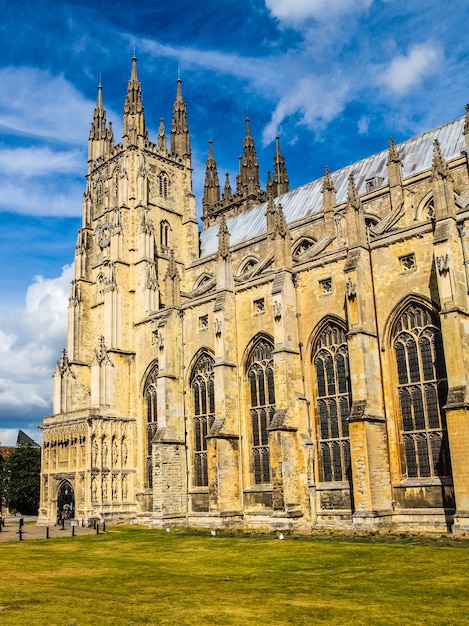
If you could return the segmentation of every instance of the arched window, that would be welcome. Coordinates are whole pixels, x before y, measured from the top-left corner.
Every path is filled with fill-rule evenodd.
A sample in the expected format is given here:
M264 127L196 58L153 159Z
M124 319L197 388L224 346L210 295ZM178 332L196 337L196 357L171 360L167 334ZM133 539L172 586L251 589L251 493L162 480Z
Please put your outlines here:
M96 202L98 207L102 206L104 199L104 184L102 179L99 179L97 183L96 192Z
M402 441L403 441L407 478L418 478L451 475L445 420L443 409L447 395L447 382L443 346L437 316L421 305L411 303L405 309L396 322L393 333L393 346L396 360L398 383L397 390L400 404Z
M194 417L193 421L194 425L194 454L193 458L194 466L194 485L197 487L203 487L208 486L207 442L206 437L213 423L215 414L213 359L208 353L202 353L197 360L193 368L191 379L191 386L193 399L194 413Z
M160 244L163 250L168 248L168 238L170 227L170 226L167 220L162 220L160 223Z
M159 176L159 195L162 197L167 198L168 196L169 182L168 175L164 172L162 172Z
M296 245L294 249L293 256L295 259L299 257L307 250L313 246L315 242L312 238L307 237L303 237Z
M255 484L264 484L270 482L270 458L268 442L268 429L275 411L275 396L273 362L273 345L271 341L263 337L257 340L250 353L247 363L247 376L250 387L250 407L252 434L252 460Z
M152 444L153 437L156 433L158 426L157 388L157 381L159 370L157 361L152 366L145 382L144 389L144 397L146 413L146 486L151 489L153 482Z
M351 405L351 393L348 351L345 333L345 329L336 323L330 322L325 327L315 342L312 354L312 360L315 368L316 380L317 415L319 431L319 455L320 481L346 481L350 479L350 447L348 421Z

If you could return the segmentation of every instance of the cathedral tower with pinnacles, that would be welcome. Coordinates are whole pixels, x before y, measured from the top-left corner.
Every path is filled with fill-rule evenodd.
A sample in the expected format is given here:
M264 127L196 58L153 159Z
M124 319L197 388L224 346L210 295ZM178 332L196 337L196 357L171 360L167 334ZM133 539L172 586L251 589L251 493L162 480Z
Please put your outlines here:
M198 225L192 182L190 134L181 83L178 79L168 142L163 119L155 143L148 136L135 57L124 103L123 139L116 144L99 89L88 144L88 169L81 227L78 233L68 312L68 337L54 374L53 414L44 419L39 522L52 523L65 504L79 520L137 521L157 528L179 525L307 532L316 527L375 530L389 529L469 531L469 114L435 129L369 157L292 191L278 138L266 190L262 189L255 145L248 119L236 181L220 180L211 141L206 166L201 232Z

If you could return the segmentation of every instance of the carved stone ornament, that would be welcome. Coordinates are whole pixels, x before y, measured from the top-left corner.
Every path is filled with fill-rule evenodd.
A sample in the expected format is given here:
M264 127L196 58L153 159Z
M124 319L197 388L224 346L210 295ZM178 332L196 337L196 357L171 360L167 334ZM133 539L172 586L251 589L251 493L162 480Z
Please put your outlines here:
M62 378L66 375L71 375L74 379L75 377L71 369L71 368L66 349L62 349L61 357L59 361L57 361L57 370Z
M346 295L348 300L353 300L356 298L357 294L357 284L355 283L350 279L349 278L345 285Z
M157 338L158 342L158 347L160 351L163 351L164 349L164 338L163 334L159 333L158 334Z
M214 324L215 330L215 334L217 338L221 337L222 333L222 328L223 324L222 319L216 318Z
M274 301L272 306L273 310L273 314L275 321L279 321L281 319L282 315L282 305L279 301Z
M448 252L447 254L438 256L436 258L436 264L440 275L445 275L449 270L449 257Z
M100 367L104 362L112 364L108 356L108 351L105 343L104 336L100 336L99 341L98 348L94 350L95 357L97 362Z

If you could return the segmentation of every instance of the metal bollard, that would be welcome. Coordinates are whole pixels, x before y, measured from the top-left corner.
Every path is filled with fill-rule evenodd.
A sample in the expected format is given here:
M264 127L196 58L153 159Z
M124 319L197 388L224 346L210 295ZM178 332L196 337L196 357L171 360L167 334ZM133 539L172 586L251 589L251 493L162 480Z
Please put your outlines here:
M104 520L103 525L103 532L106 532L106 523Z
M98 536L99 532L99 524L97 521L96 526L96 533Z
M46 539L49 539L49 526L47 526L46 529Z
M19 541L22 541L23 540L23 536L22 536L24 531L23 531L22 527L20 527L17 534L19 534Z
M74 537L75 535L75 527L76 526L72 525L72 535L70 536Z
M65 520L63 517L61 520L61 530L64 530L65 528Z

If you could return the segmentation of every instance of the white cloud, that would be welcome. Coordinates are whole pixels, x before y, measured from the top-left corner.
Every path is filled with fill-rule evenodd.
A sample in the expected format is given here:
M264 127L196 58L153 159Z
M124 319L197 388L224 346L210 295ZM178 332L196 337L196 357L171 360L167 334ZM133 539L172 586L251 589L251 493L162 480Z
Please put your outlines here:
M15 420L38 411L46 413L50 410L52 398L52 376L55 364L66 341L67 315L67 306L70 284L73 274L73 269L70 265L64 267L60 277L51 280L38 275L28 289L24 307L20 310L13 311L2 323L0 330L0 418L3 422Z
M81 212L81 201L84 188L83 184L69 179L65 184L52 178L43 179L39 178L29 179L25 177L12 177L3 181L0 197L0 209L17 213L31 215L71 217L79 216Z
M18 428L13 429L9 428L0 428L0 446L16 446L18 435ZM21 430L31 437L36 443L41 443L42 435L40 430L36 430L29 428L21 428Z
M2 175L7 174L21 174L27 177L56 174L57 173L71 173L75 174L84 170L86 159L83 152L77 149L65 151L66 150L54 151L50 147L44 146L43 147L17 148L3 148L0 152L0 171Z
M358 130L359 134L363 135L368 133L368 130L370 122L370 116L366 115L360 118L357 125Z
M438 70L442 58L442 54L439 46L433 43L428 42L421 44L416 44L410 48L407 55L401 55L394 57L387 67L383 71L377 82L385 85L397 94L402 94L406 92L426 77L436 73Z
M339 113L341 112L346 102L348 94L348 83L340 77L335 80L331 77L319 77L311 75L304 77L290 85L288 91L281 99L277 105L270 121L263 133L263 141L266 145L278 134L280 125L288 117L299 113L301 124L314 131L319 131Z
M339 16L367 9L372 4L373 0L266 0L266 5L272 15L282 21L295 23L308 18L313 18L323 22L335 19Z
M35 68L23 67L2 67L0 71L0 83L2 87L0 94L0 125L13 134L25 134L45 138L82 144L87 135L91 122L94 103L86 98L68 81L62 75L54 76L49 72Z

